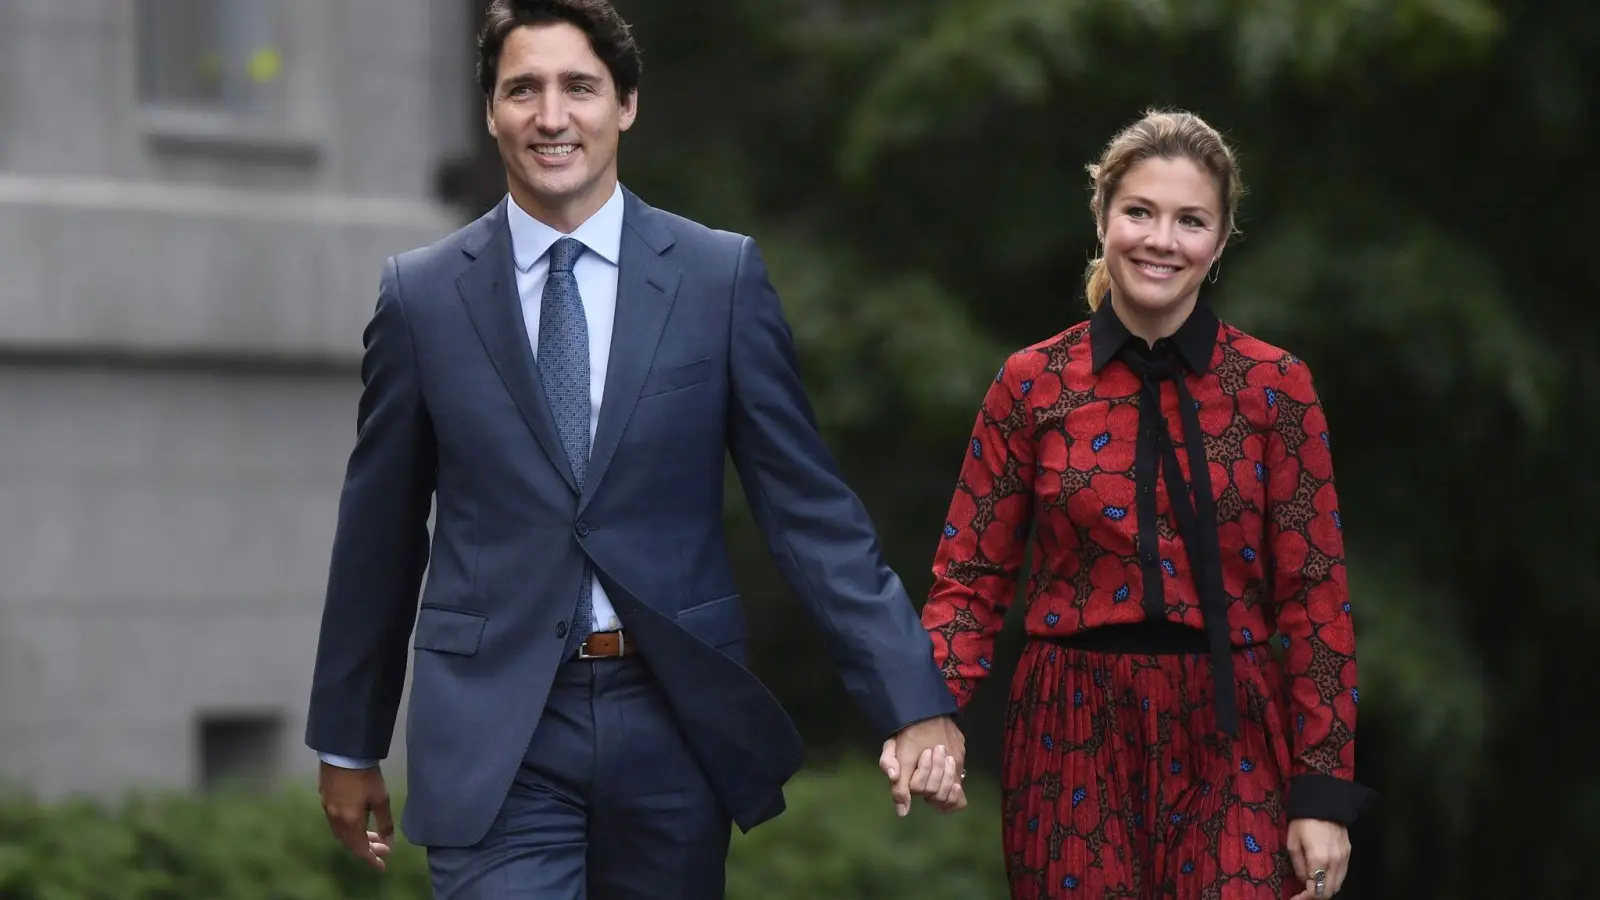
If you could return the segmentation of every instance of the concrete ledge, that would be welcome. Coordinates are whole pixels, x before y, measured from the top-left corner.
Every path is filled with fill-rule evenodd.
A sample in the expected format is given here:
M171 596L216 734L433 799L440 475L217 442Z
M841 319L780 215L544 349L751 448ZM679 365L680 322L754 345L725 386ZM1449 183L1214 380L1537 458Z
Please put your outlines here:
M200 186L0 175L0 347L57 355L80 351L133 355L355 360L361 352L360 334L373 309L382 261L389 255L429 243L459 227L465 217L437 204L386 199L268 192Z

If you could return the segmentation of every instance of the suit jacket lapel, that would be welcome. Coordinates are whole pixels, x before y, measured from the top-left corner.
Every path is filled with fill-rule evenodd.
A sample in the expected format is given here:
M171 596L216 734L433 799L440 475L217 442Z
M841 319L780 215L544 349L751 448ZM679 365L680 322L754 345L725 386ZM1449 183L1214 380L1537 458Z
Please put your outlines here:
M505 200L479 222L477 228L463 245L463 251L475 259L457 279L457 286L474 326L494 366L520 412L557 471L575 493L578 489L558 434L534 360L515 279L509 227L506 217Z
M602 480L629 421L648 373L674 302L681 272L661 255L674 242L669 231L657 220L655 212L630 192L625 192L625 211L620 252L615 321L600 415L579 507L581 513Z

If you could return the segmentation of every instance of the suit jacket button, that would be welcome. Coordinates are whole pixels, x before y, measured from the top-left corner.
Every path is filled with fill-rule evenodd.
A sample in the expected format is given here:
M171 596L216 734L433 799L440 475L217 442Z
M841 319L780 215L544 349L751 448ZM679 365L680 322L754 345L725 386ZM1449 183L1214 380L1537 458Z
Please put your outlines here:
M568 624L564 621L562 621L557 624L555 631L557 638L565 638L568 633Z
M591 532L591 526L586 522L581 521L577 523L575 530L579 537L585 537Z

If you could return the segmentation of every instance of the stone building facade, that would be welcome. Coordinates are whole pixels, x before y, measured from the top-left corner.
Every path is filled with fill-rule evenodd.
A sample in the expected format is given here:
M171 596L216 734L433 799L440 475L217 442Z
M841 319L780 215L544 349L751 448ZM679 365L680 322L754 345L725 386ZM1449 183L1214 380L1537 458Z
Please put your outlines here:
M313 771L315 757L300 743L338 490L354 433L362 329L372 311L383 258L453 231L464 218L436 197L442 169L472 152L482 120L471 86L471 6L458 0L12 0L0 4L0 510L0 777L47 796L142 787L201 787L235 778L276 777Z

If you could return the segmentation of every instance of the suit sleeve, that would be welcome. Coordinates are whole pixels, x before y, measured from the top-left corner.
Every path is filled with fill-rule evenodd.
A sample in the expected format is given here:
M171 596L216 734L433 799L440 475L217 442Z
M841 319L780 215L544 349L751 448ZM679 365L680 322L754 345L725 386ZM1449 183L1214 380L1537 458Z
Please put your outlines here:
M849 691L879 732L886 736L913 722L953 713L954 703L934 662L929 639L899 577L888 567L865 507L843 481L832 454L821 437L801 379L791 333L755 242L745 237L736 271L731 313L729 442L731 454L753 513L785 580L823 631L825 643Z
M341 494L311 694L306 743L319 753L368 761L387 757L405 679L409 636L416 621L418 592L428 560L428 521L436 475L435 438L420 389L415 348L403 306L397 262L391 258L385 265L375 313L364 333L363 388L357 411L357 435Z
M1267 543L1271 550L1273 602L1285 653L1292 742L1288 813L1291 818L1313 818L1350 824L1373 795L1370 790L1354 782L1355 727L1358 696L1355 636L1350 610L1342 533L1325 417L1307 365L1295 360L1283 375L1274 398L1275 417L1267 448L1268 490Z

